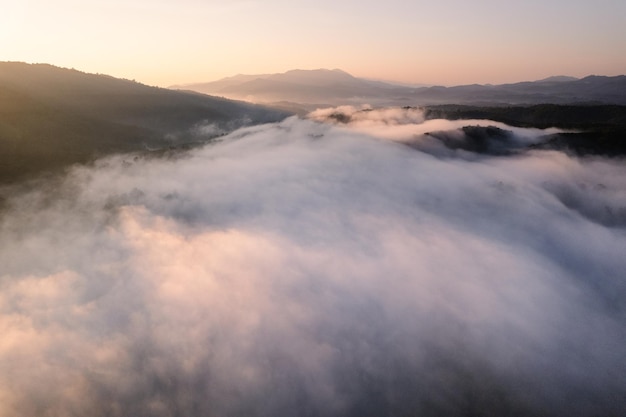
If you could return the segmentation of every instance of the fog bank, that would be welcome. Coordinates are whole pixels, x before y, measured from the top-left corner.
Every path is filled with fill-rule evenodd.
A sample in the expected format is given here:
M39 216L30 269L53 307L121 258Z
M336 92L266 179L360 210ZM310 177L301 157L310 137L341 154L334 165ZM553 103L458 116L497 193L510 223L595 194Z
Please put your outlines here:
M240 129L203 148L167 159L122 156L99 161L93 166L73 169L65 178L25 190L6 189L0 227L0 410L2 416L397 416L524 415L617 416L626 408L625 280L626 262L626 165L620 160L576 159L559 152L519 151L501 157L443 145L425 132L456 130L466 124L424 122L419 113L398 109L333 124L290 118L280 123ZM512 132L512 143L529 143L546 133L490 124ZM328 121L322 110L311 118Z

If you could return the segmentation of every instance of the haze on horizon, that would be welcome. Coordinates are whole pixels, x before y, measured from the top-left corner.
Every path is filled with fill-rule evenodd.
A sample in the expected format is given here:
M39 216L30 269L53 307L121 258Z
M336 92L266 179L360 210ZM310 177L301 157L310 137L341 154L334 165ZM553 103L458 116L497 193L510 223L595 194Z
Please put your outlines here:
M5 3L0 20L1 60L45 63L136 80L151 85L168 86L172 84L209 81L240 73L254 74L283 72L290 69L340 68L356 76L405 82L438 84L499 83L541 79L553 75L585 76L590 74L615 75L626 73L626 55L621 53L626 42L626 3L619 0L527 2L505 3L488 0L469 3L456 0L433 2L390 0L386 2L348 0L339 4L324 0L313 2L275 0L259 1L237 0L228 2L185 0L177 2L137 0L130 1L112 0L62 0L52 3L40 0Z

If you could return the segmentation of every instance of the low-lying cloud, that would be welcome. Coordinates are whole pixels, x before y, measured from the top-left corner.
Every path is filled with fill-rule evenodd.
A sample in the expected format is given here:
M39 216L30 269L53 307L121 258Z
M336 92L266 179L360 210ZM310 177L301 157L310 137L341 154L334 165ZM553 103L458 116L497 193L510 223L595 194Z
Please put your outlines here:
M408 107L372 108L366 105L360 107L344 106L314 110L307 117L312 120L332 124L355 131L407 144L424 152L442 157L451 156L456 158L475 159L477 154L489 154L500 155L513 153L520 149L542 143L552 135L564 131L557 128L540 129L536 128L520 128L489 120L477 119L456 120L436 119L426 120L423 112L420 108Z
M472 151L447 148L446 158L403 146L407 138L420 142L427 132L447 130L452 122L441 122L435 130L409 109L397 109L334 125L291 118L280 123L240 129L205 147L168 159L114 157L72 171L64 178L12 193L5 201L0 231L0 416L270 416L523 415L618 416L626 406L625 358L626 168L622 161L576 159L555 151L527 151L503 157L470 158ZM537 131L515 131L516 137L538 138Z

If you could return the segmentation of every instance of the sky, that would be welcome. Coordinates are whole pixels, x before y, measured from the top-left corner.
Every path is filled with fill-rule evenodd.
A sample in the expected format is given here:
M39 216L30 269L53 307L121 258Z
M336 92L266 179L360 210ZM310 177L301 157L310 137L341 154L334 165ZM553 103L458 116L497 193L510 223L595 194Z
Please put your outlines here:
M167 86L179 83L210 81L239 73L250 74L283 72L292 69L340 68L356 76L405 82L449 85L475 83L497 83L539 79L553 75L616 75L626 73L626 30L626 3L620 0L528 1L503 2L488 0L469 2L457 0L432 1L370 0L333 2L329 0L307 1L267 0L260 1L166 0L3 0L0 21L0 61L40 62L136 80L150 85Z
M505 2L490 0L466 1L454 0L432 1L368 0L352 1L237 0L225 1L203 0L57 0L2 0L0 19L0 61L40 62L135 80L151 85L168 86L172 84L209 81L239 73L249 74L282 72L292 69L340 68L356 76L405 82L438 84L497 83L539 79L553 75L616 75L626 73L626 2L619 0L541 0Z

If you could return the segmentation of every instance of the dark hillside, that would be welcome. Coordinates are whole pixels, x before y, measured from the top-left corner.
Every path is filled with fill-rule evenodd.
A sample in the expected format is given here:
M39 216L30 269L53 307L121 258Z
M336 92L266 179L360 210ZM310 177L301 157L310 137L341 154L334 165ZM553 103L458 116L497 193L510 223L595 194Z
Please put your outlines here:
M485 119L497 121L513 126L543 128L556 127L564 129L572 129L572 132L553 135L540 147L554 149L565 149L581 155L626 156L626 106L618 105L562 105L545 104L532 106L486 107L473 106L453 105L428 106L424 108L426 119L433 119L442 118L451 120L470 119Z
M541 105L527 106L489 107L458 105L450 105L428 106L425 109L427 119L443 118L451 120L466 119L486 119L503 122L513 126L545 128L552 127L579 129L585 129L603 127L626 126L626 106L616 105L566 105L542 104Z
M250 104L212 97L192 92L175 91L142 85L133 81L117 79L109 76L90 74L43 64L30 65L3 61L0 65L0 182L12 181L43 171L85 162L97 157L114 153L178 147L210 140L210 133L198 133L197 126L216 125L213 131L224 132L243 125L276 121L286 117L288 113Z
M166 142L147 129L107 122L79 115L66 110L57 108L35 101L28 96L8 89L0 87L0 182L24 177L39 172L69 165L73 163L84 162L98 156L114 153L140 150L147 144L166 146Z
M266 108L196 93L179 91L147 86L133 81L114 78L104 75L89 74L74 70L60 68L45 64L10 63L0 63L0 85L25 93L42 102L96 118L160 130L181 131L200 121L223 122L239 118L247 118L254 122L263 122L275 120L285 115Z

